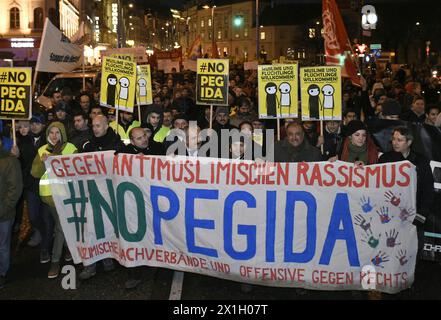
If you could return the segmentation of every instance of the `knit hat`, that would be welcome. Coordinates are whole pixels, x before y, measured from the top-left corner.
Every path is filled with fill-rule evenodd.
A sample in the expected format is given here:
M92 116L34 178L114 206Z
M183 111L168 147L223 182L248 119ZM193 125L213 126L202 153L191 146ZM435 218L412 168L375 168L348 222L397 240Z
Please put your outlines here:
M219 114L223 113L229 115L229 111L227 107L220 106L216 108L215 115L216 117Z
M45 123L45 119L44 115L40 114L34 114L30 120L30 123L39 123L43 124Z
M384 116L388 116L399 115L401 114L401 110L402 108L399 102L398 102L394 99L387 99L382 105L382 115Z
M67 104L63 101L59 101L56 105L54 109L55 112L59 111L63 111L66 112L67 106Z
M347 126L346 135L349 136L360 130L366 130L367 132L367 128L363 122L359 120L351 120Z

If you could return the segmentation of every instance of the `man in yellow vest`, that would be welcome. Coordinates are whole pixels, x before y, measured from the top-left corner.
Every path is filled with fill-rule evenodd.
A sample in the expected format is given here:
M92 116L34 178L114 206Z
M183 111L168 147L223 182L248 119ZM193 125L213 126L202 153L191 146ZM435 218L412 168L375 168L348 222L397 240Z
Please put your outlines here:
M163 143L168 134L169 134L170 128L163 125L163 111L158 108L152 108L148 114L147 121L148 122L144 123L142 127L150 129L152 131L152 135L151 139L156 142L161 143Z
M122 140L126 145L130 143L130 140L129 133L131 129L142 126L140 122L136 120L134 120L133 113L127 112L122 110L119 114L119 118L118 123L115 121L110 122L109 126L120 136Z
M49 156L60 155L69 155L77 152L77 148L72 144L67 141L67 135L64 125L60 122L53 122L48 127L46 131L47 143L38 149L38 152L32 164L31 175L40 180L39 189L40 197L45 204L43 209L49 211L54 221L54 239L52 251L51 264L48 274L48 278L54 278L58 277L60 270L60 259L62 254L64 242L65 242L64 236L52 196L51 183L48 178L48 174L44 163ZM71 258L67 248L65 260L70 262Z

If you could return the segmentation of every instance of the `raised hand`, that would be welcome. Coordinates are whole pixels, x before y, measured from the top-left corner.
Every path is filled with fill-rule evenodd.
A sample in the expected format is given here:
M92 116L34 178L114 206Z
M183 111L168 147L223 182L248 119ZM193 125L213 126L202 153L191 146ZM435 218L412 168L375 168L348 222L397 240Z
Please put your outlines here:
M391 191L386 191L384 195L386 199L386 202L390 202L393 206L398 207L401 201L401 199L393 194ZM401 197L401 194L400 195Z
M384 252L380 251L379 252L373 259L370 259L374 266L377 266L383 268L385 267L382 264L389 261L389 258Z
M366 233L371 234L372 234L371 228L371 224L370 222L372 219L371 217L369 222L367 222L362 215L358 215L354 217L355 220L355 224L361 227Z
M392 248L396 246L401 244L402 243L397 243L396 240L398 236L399 232L394 229L390 230L389 235L388 232L385 232L387 239L386 238L386 243L387 247L391 247Z
M390 217L389 214L389 209L387 207L383 207L376 211L380 218L381 223L384 224L389 223L393 217L394 216Z
M370 202L370 197L367 198L367 201L364 195L360 200L360 203L359 203L364 213L368 213L372 211L373 207Z

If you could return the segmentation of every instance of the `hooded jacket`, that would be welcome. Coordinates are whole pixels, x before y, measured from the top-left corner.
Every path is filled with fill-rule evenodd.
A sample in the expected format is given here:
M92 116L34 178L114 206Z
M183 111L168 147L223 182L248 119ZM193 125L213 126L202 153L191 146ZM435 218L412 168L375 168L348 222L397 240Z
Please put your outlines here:
M38 179L42 178L46 171L45 165L42 157L45 153L50 156L56 155L67 154L72 154L77 152L77 148L72 144L67 141L67 134L65 128L63 124L59 122L53 122L47 127L46 132L46 138L48 143L39 148L37 153L32 164L31 175ZM54 127L59 129L61 136L61 140L56 146L50 141L49 134L50 130ZM54 204L53 203L52 199L45 199L42 197L43 201L50 204Z

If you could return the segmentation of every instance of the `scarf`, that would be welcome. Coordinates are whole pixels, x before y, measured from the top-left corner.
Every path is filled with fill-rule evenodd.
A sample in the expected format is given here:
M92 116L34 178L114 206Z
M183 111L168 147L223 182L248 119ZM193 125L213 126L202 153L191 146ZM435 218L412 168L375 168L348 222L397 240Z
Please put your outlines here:
M363 146L359 147L351 143L350 142L348 148L349 146L348 160L346 161L353 163L356 161L361 161L365 164L368 164L367 161L368 160L367 155L367 146L366 142Z

